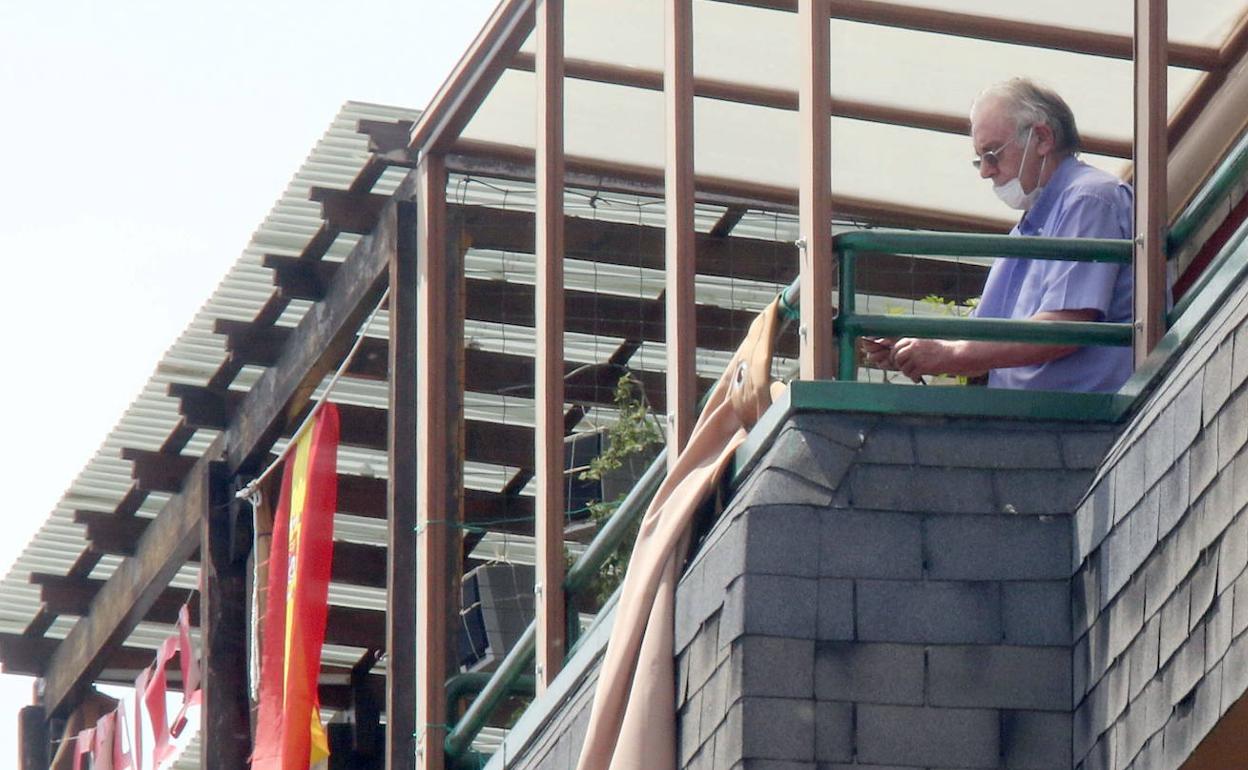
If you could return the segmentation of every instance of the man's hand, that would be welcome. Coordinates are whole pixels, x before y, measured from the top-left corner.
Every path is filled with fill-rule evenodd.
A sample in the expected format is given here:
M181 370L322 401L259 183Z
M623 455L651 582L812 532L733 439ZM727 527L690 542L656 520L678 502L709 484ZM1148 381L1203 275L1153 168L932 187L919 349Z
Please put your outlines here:
M891 370L895 368L892 358L892 353L896 340L888 338L864 338L860 338L860 344L864 354L865 361L875 368Z
M897 357L897 350L899 343L916 341L907 339L898 340L891 338L861 338L861 344L866 362L877 368L886 370L903 371L910 379L916 383L923 383L921 376L904 372Z
M1016 342L1001 342L904 338L896 339L864 338L862 342L866 360L876 367L899 371L916 382L924 375L939 375L978 376L992 369L1039 364L1066 356L1078 349L1078 346L1047 345ZM1037 321L1097 321L1100 313L1093 309L1041 311L1030 318Z
M895 368L914 381L919 381L923 375L936 375L950 373L955 370L954 357L956 343L937 339L903 338L896 341L892 348L892 360Z

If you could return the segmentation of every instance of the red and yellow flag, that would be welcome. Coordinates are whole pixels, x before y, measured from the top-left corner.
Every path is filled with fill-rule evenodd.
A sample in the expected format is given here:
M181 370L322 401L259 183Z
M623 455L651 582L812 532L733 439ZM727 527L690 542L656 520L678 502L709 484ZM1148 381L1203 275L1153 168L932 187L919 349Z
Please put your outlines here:
M336 456L339 433L338 411L333 404L326 403L287 457L274 524L268 574L267 608L263 627L257 731L252 759L252 770L305 770L329 756L327 736L320 718L317 682L327 616L327 597L331 570L333 517L336 506Z

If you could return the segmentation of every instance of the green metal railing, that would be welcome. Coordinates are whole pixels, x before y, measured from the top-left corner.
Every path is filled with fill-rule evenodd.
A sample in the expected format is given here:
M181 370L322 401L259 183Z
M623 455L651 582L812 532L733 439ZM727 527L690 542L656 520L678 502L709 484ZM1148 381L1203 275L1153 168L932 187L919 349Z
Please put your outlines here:
M490 715L508 695L526 691L535 656L536 638L536 621L532 621L519 641L506 655L492 675L482 684L482 674L459 674L448 680L448 714L452 714L459 698L476 689L479 693L445 738L444 749L449 762L456 763L469 757L472 741L485 725ZM571 607L571 598L588 587L605 562L620 547L630 528L644 513L666 475L667 453L664 449L653 461L586 549L569 569L564 580L565 597ZM568 612L569 619L568 656L576 650L573 629L579 630L575 612Z
M1130 346L1132 339L1132 325L1127 323L1071 322L901 316L862 314L856 311L855 276L858 258L884 252L965 257L1001 256L1048 260L1130 263L1133 251L1132 243L1122 240L1025 237L928 232L862 231L843 234L834 239L833 246L839 256L839 303L836 330L839 357L838 380L855 380L857 376L855 339L864 336L897 336L1030 342L1048 344Z
M1168 251L1172 254L1185 246L1225 205L1237 184L1248 174L1248 133L1245 133L1214 171L1207 182L1185 207L1169 230L1167 241Z
M1246 132L1215 170L1210 179L1193 198L1176 219L1168 234L1167 242L1169 254L1173 255L1188 245L1216 215L1229 209L1228 203L1236 187L1242 183L1248 174L1248 132ZM1167 315L1167 322L1170 326L1191 304L1195 297L1201 294L1233 250L1224 248L1215 260L1206 267L1199 279L1190 286L1182 298Z
M834 239L834 250L839 254L839 306L836 324L839 358L838 379L856 379L854 338L872 335L1034 342L1044 344L1066 344L1123 346L1131 344L1130 324L1012 321L992 319L900 317L857 313L853 289L858 257L880 252L959 257L1012 257L1129 263L1133 257L1130 241L1095 239L1061 239L914 231L867 230L841 234ZM1229 199L1248 174L1248 135L1246 131L1177 218L1167 234L1167 253L1172 255L1188 245L1213 218L1229 209ZM1235 251L1224 249L1167 315L1167 325L1172 325L1219 273L1219 268ZM799 317L799 277L781 293L781 309L791 320Z

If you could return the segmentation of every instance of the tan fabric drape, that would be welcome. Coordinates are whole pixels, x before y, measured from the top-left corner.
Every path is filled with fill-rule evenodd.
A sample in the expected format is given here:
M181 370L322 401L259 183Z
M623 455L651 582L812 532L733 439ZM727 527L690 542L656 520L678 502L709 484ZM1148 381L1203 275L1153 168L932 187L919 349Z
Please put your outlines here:
M784 387L770 381L771 353L778 322L778 302L774 302L754 320L747 336L710 395L688 443L644 515L624 581L607 650L600 673L587 732L577 770L675 770L677 753L673 638L675 590L687 552L694 512L712 491L748 431Z

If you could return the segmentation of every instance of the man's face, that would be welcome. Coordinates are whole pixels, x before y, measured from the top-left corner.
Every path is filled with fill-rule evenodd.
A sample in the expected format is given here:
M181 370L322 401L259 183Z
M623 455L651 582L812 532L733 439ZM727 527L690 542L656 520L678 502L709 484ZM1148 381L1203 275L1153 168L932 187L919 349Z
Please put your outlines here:
M1025 149L1032 139L1025 130L1022 136L1018 136L1018 128L1000 100L990 100L976 106L971 118L971 136L975 154L982 159L978 170L981 178L991 180L994 186L1002 185L1019 176ZM1025 192L1030 192L1036 185L1038 173L1039 157L1034 145L1026 154L1026 168L1020 180ZM994 164L983 155L991 151L998 161Z

